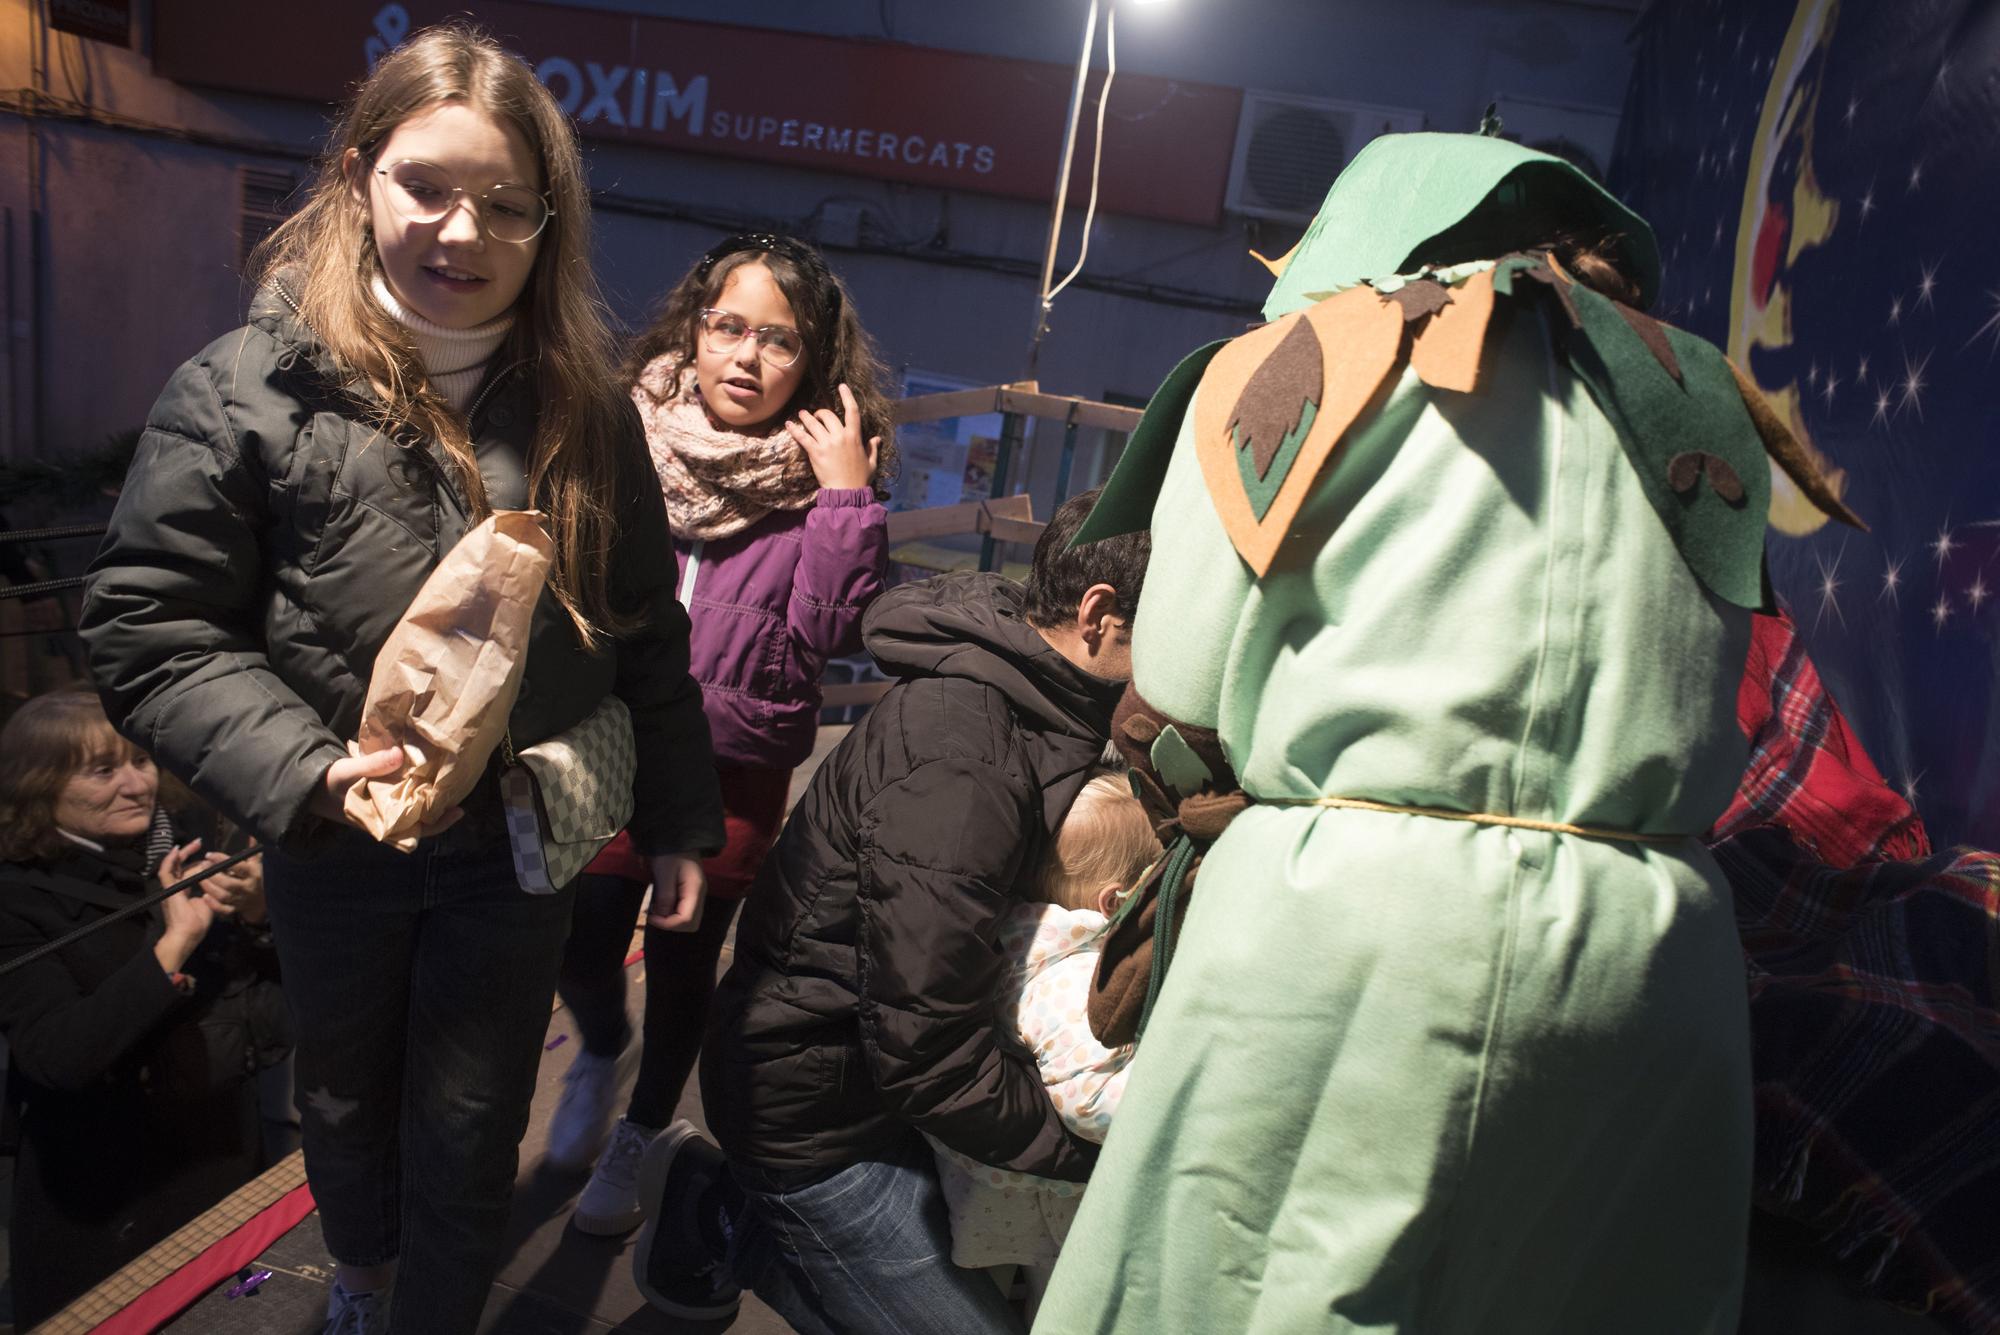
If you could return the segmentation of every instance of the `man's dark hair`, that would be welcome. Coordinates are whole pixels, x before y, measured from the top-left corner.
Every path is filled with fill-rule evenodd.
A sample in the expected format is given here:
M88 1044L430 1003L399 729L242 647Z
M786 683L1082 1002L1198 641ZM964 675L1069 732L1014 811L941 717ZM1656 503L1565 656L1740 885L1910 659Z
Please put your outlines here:
M1098 499L1101 488L1071 497L1056 510L1036 545L1026 584L1024 615L1029 624L1046 630L1071 622L1085 593L1095 584L1108 584L1117 592L1116 613L1131 624L1136 615L1150 554L1150 534L1143 530L1071 548L1070 543Z

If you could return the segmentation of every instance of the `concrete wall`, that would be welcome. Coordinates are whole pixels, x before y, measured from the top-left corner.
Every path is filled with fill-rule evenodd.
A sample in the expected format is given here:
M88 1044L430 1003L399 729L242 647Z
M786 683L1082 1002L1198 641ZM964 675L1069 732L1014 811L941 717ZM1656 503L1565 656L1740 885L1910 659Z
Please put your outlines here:
M29 88L32 45L43 91L124 128L53 115L24 118L17 92L0 111L0 206L10 227L4 266L16 308L7 344L3 451L15 456L68 454L138 421L173 365L239 321L244 298L236 270L239 167L302 171L326 124L326 107L180 88L149 73L150 5L140 0L133 51L30 29L30 0L0 0L0 88ZM858 217L860 247L829 252L891 363L987 384L1022 375L1034 308L1033 280L1017 270L1039 263L1049 213L1039 204L874 182L868 179L591 141L592 182L606 197L598 210L600 275L618 317L636 323L662 290L729 226L779 225L812 237L830 210ZM1418 108L1435 127L1470 128L1486 100L1501 94L1616 108L1629 70L1625 39L1635 5L1439 0L1366 5L1319 0L1180 0L1142 7L1126 1L1119 20L1121 70ZM1270 283L1245 250L1283 251L1294 237L1286 228L1236 218L1210 229L1100 215L1085 279L1059 298L1039 369L1046 389L1087 396L1146 395L1185 350L1240 329ZM597 0L597 7L849 35L1070 64L1082 35L1083 0L1022 0L1004 5L939 4L926 0L774 0L725 15L691 0ZM1100 277L1157 287L1155 299L1088 289ZM1031 467L1045 485L1054 461L1046 444ZM1062 250L1065 268L1076 249L1075 222ZM171 126L178 138L138 126Z

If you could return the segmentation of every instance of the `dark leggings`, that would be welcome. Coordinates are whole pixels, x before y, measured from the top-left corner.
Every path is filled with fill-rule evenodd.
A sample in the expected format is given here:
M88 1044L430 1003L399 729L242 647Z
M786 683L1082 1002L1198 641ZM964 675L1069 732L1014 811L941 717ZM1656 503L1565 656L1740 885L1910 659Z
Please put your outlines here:
M691 932L664 931L648 926L644 936L646 981L642 1057L626 1117L635 1124L663 1129L671 1120L698 1055L722 947L741 899L708 898L699 928ZM574 911L557 990L575 1019L586 1052L605 1057L617 1056L627 1042L625 958L647 889L645 883L614 876L584 874L577 879Z

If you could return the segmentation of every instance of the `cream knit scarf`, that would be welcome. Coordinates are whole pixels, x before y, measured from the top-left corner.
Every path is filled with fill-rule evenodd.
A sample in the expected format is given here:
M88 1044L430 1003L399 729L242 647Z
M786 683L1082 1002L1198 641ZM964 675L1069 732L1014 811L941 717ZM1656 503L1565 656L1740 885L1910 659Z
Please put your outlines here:
M752 435L714 426L700 400L692 372L683 372L672 356L660 356L647 365L631 393L640 413L675 535L683 539L707 541L738 533L773 512L805 509L813 503L819 487L807 456L782 423L764 435Z

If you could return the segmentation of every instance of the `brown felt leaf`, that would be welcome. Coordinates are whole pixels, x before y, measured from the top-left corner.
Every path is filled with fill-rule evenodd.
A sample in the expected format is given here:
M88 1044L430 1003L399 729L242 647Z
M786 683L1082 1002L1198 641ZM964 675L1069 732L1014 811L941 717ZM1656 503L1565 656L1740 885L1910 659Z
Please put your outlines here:
M1452 303L1452 295L1443 284L1427 278L1409 280L1382 299L1396 304L1401 308L1406 323L1416 323L1436 313Z
M1730 505L1740 505L1745 497L1745 486L1733 467L1723 458L1710 454L1706 459L1705 473L1712 488Z
M1643 312L1613 300L1612 306L1638 336L1676 383L1684 383L1681 368L1661 323Z
M1323 356L1319 339L1310 321L1300 318L1250 377L1237 400L1229 424L1238 448L1250 451L1258 478L1265 477L1286 436L1295 430L1304 415L1308 400L1317 407L1323 392Z
M1703 451L1684 451L1672 457L1668 467L1668 481L1674 492L1685 494L1695 486L1700 476Z
M1831 517L1863 531L1869 528L1842 500L1825 475L1815 454L1795 438L1745 371L1731 360L1729 364L1748 413L1770 457L1778 464L1797 487L1819 510Z
M1124 720L1121 725L1122 734L1138 745L1149 747L1159 734L1159 725L1151 718L1140 714Z
M1733 467L1723 458L1705 451L1693 450L1673 455L1668 464L1668 482L1675 492L1685 494L1693 490L1705 475L1710 485L1723 500L1732 505L1742 505L1746 494L1744 483Z

